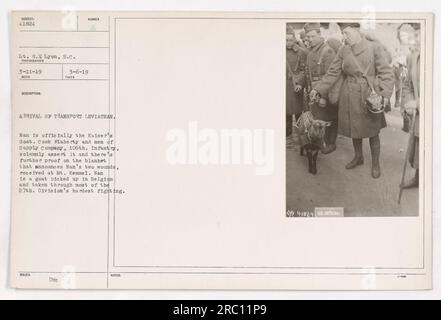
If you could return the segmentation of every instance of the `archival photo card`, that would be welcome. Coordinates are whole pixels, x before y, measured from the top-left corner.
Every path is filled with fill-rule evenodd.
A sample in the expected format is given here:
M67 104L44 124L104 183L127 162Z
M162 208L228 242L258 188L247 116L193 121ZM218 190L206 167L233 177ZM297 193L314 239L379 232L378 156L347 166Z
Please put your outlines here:
M16 11L11 13L12 154L10 287L25 289L151 289L418 290L432 288L432 85L433 15L425 13L366 13L126 12L70 11Z

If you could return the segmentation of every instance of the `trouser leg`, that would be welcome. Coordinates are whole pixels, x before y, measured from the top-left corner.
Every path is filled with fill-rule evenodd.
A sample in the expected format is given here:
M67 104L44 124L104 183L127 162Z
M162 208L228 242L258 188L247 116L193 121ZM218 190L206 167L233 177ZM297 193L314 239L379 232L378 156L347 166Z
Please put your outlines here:
M371 173L373 178L378 178L381 176L380 163L380 140L379 135L376 135L376 136L369 138L370 147L371 151L372 163L372 169Z
M338 120L336 119L337 120L333 120L331 124L326 130L326 143L329 145L335 145L338 133Z
M326 128L324 140L326 145L322 150L322 153L327 154L332 152L336 150L336 141L338 133L338 123L337 119L332 121L330 126Z
M354 158L346 165L346 169L352 169L359 165L362 165L364 161L363 156L362 143L362 139L354 138L356 139L352 139L354 151Z

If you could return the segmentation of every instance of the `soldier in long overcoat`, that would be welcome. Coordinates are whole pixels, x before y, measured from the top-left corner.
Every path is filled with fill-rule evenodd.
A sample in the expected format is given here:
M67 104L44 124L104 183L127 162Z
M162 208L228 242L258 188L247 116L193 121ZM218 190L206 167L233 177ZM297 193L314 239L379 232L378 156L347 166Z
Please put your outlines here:
M415 173L414 177L407 181L402 185L402 188L418 187L419 177L419 130L420 96L420 53L419 32L415 31L415 46L412 52L407 56L407 64L408 72L406 78L403 83L402 98L403 107L405 111L404 116L409 118L409 124L411 118L415 115L415 126L413 132L412 142L410 146L409 159L411 166L415 169Z
M410 86L405 87L403 82L408 81L408 67L407 63L409 56L412 52L410 51L412 46L411 46L410 42L415 40L415 30L410 24L404 23L398 27L397 32L397 37L400 43L400 56L397 62L394 67L396 82L395 86L396 88L396 107L399 107L403 118L403 126L402 131L409 132L409 118L410 117L406 116L403 102L404 91Z
M298 45L293 32L288 32L286 39L287 43L286 56L286 126L286 135L288 136L292 134L293 116L297 120L304 109L303 97L304 77L304 72L303 72L306 60L306 51Z
M309 77L313 89L326 73L328 69L335 57L336 53L325 41L321 35L320 24L318 23L307 23L304 27L306 38L310 46L306 62L306 77ZM324 140L326 145L321 152L325 154L333 152L336 148L336 142L338 126L338 118L337 105L330 103L327 93L322 96L320 100L314 103L309 107L315 119L327 121L332 123L326 128Z
M369 138L372 160L372 168L371 173L373 178L378 178L381 174L379 159L380 153L380 140L379 136L380 130L386 126L385 113L372 113L368 110L366 99L371 92L370 85L375 88L375 92L383 97L382 102L385 107L393 93L394 81L394 75L391 67L388 63L386 54L382 46L376 42L370 41L363 37L359 30L360 25L356 23L340 23L340 27L342 31L345 45L341 47L327 73L311 93L312 98L325 95L343 73L344 79L339 96L338 113L339 132L348 137L352 138L355 154L354 158L346 165L346 169L351 169L363 164L362 139Z

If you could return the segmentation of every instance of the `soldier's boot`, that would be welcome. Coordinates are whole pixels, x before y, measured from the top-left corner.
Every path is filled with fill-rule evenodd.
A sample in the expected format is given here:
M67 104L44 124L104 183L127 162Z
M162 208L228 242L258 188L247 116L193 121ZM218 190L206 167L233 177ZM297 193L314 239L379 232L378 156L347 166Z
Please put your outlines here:
M379 159L380 155L380 140L379 135L376 135L376 136L369 138L371 153L372 161L372 165L371 174L374 179L376 179L380 177L381 176L381 172Z
M321 150L323 154L328 154L334 152L336 149L336 142L338 131L338 127L337 120L333 121L330 126L326 128L325 137L326 146L321 149L323 150Z
M415 176L408 181L402 184L401 188L405 189L418 187L419 183L419 169L416 169Z
M347 169L352 169L364 163L362 147L362 139L352 139L355 155L353 159L344 167Z

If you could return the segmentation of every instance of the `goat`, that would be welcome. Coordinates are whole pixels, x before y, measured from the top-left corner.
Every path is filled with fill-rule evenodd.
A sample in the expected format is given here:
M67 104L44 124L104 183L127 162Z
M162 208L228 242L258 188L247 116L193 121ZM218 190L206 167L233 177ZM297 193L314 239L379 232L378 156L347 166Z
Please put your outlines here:
M300 145L300 155L303 156L305 151L307 156L308 162L308 171L312 174L317 174L317 165L316 165L318 153L324 145L324 139L325 131L326 127L330 126L331 122L320 120L314 119L312 113L309 111L307 111L302 113L294 125L294 129L299 139Z

